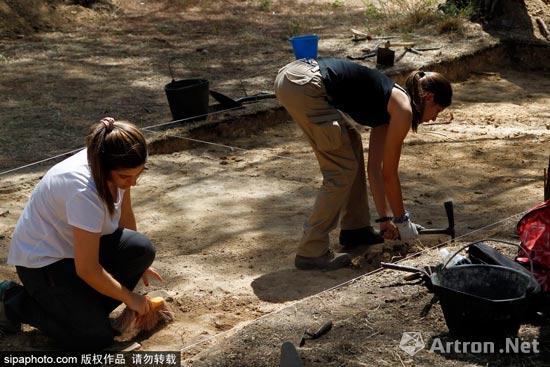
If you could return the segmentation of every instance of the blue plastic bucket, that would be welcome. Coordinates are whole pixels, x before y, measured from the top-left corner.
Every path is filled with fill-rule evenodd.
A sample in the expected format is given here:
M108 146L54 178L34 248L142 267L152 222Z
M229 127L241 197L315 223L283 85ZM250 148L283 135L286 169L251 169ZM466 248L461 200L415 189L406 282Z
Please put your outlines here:
M313 59L317 58L318 42L319 36L315 34L310 34L308 35L304 35L292 37L290 39L296 59L309 58Z

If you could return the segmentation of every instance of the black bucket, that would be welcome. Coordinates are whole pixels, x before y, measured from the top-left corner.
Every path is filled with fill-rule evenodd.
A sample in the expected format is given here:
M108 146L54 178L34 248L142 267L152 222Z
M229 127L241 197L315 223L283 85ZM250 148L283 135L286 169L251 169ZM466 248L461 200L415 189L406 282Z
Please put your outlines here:
M209 94L209 84L208 80L200 78L193 78L189 79L175 80L172 71L171 63L169 61L169 69L172 77L172 81L164 86L165 92L167 97L173 120L189 119L189 121L194 121L205 120L208 114ZM195 116L201 116L195 119L191 118Z
M436 273L431 276L434 293L438 296L450 334L458 338L474 340L501 340L507 337L513 338L517 336L520 325L525 318L530 301L528 291L530 280L527 275L517 270L503 266L480 264L452 266Z

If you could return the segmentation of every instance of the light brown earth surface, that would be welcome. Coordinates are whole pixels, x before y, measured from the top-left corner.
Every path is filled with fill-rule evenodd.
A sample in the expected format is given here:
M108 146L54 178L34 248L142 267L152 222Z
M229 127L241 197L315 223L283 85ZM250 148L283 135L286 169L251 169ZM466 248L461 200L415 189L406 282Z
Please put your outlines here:
M314 329L330 318L336 325L328 335L299 349L306 366L435 365L541 365L546 355L498 358L469 355L444 356L423 350L412 358L398 348L402 331L422 331L426 340L447 331L438 304L425 318L419 315L431 296L420 286L383 286L401 282L402 275L392 272L377 273L318 296L313 295L374 270L381 259L389 261L399 248L373 249L365 258L359 250L355 267L334 272L304 272L293 269L293 258L303 223L311 207L321 179L314 156L296 127L272 100L251 105L239 114L261 111L252 117L230 118L223 124L196 130L193 134L171 129L153 137L155 150L172 153L151 155L148 170L132 194L139 228L158 246L155 265L167 281L140 291L165 290L176 313L175 323L138 338L145 350L182 350L185 364L201 366L277 366L280 345L285 339L297 343L304 329ZM176 48L193 59L196 47L172 32L176 26L167 7L158 2L127 2L122 14L105 22L106 13L89 13L100 18L98 30L85 21L82 30L37 33L21 38L6 38L0 49L6 60L0 66L3 75L1 120L2 128L0 162L3 170L77 147L82 140L85 127L102 115L115 113L145 126L171 119L162 89L167 80L165 59L177 55ZM523 211L542 200L543 174L550 152L550 75L548 70L528 70L529 65L499 66L503 63L489 58L480 61L484 71L465 75L453 84L455 95L453 106L440 119L441 124L420 127L419 133L407 136L400 168L406 207L412 211L415 221L428 227L445 227L444 200L454 199L457 234L466 235L459 244L490 236L513 238L514 217L497 226L485 227ZM269 89L277 67L292 59L287 41L272 39L262 52L253 51L269 33L288 35L280 23L269 24L245 46L231 45L220 20L215 33L216 16L224 10L217 4L206 22L192 5L183 12L190 34L215 53L216 63L226 66L223 73L208 73L228 93L238 94L239 78L244 79L248 92ZM35 184L48 165L0 176L0 257L5 260L13 228ZM349 40L348 28L362 26L354 17L362 11L358 5L342 11L339 28L321 28L322 19L311 20L322 37L320 48L323 53L341 56L357 51ZM439 36L438 41L449 45L435 55L406 59L396 69L459 55L499 41L473 24L470 39L457 40L456 36ZM41 350L55 348L47 338L28 326L20 335L0 338L0 350ZM445 241L445 237L425 238L408 250L411 254ZM231 2L226 11L233 20L240 20L248 2ZM169 138L175 134L240 148L234 149ZM438 261L434 250L411 261L423 265ZM0 278L17 280L13 267L1 265ZM524 327L521 335L530 340L540 333L537 327ZM226 51L242 52L238 59L220 56ZM368 150L368 131L364 131L364 147ZM313 2L306 2L304 10L315 8ZM337 250L337 230L331 240ZM269 16L255 8L255 16ZM200 342L226 331L208 342Z

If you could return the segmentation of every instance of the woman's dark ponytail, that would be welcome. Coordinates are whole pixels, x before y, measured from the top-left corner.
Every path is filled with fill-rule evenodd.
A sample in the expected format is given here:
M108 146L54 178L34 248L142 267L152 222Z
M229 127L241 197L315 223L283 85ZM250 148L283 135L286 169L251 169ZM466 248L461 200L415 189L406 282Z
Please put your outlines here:
M409 74L405 84L406 89L411 99L411 104L413 116L412 121L412 130L416 132L422 116L422 112L424 108L423 96L423 92L421 84L420 79L425 76L424 71L416 70Z
M109 188L108 181L112 170L124 168L135 168L146 163L147 157L147 144L145 138L136 126L128 122L122 121L116 121L112 118L107 117L92 126L86 140L88 164L97 189L98 195L106 205L111 216L114 212L114 199Z
M452 87L449 81L442 75L436 72L425 72L421 70L417 70L410 73L405 82L405 87L411 99L411 105L413 114L412 125L412 130L416 132L424 111L424 95L429 92L434 95L434 102L438 105L444 108L448 107L452 101Z

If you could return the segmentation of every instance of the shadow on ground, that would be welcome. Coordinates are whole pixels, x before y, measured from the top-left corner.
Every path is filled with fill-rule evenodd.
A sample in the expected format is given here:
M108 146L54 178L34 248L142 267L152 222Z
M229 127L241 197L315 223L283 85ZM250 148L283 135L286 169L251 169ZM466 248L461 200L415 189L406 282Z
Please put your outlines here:
M253 290L256 296L263 301L277 303L299 300L346 282L361 275L362 271L347 269L343 269L331 272L311 271L305 271L294 269L284 269L262 275L254 280L251 284Z

